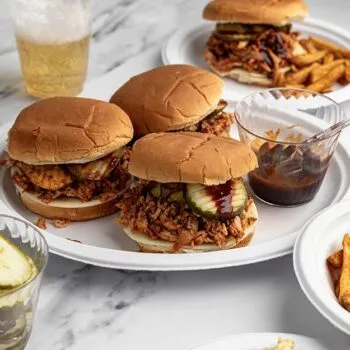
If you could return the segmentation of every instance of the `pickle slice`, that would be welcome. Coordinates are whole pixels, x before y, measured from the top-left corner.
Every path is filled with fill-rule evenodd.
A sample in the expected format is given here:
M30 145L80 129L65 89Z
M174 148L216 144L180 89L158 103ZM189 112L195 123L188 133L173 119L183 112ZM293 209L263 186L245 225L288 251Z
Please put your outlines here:
M291 25L289 24L278 26L266 24L252 24L232 23L217 23L216 28L217 31L224 34L228 33L231 34L243 35L244 34L259 34L270 29L287 33L289 33L291 29Z
M237 23L217 23L216 27L217 31L222 32L233 32L238 34L242 34L247 32L247 29L246 25Z
M159 183L157 184L153 187L152 187L151 191L150 191L153 196L157 198L160 198L161 196L161 186Z
M182 191L177 191L179 192L174 192L170 194L168 198L170 201L177 202L181 203L184 202L184 198L183 193Z
M35 265L31 259L21 250L7 239L4 235L0 233L0 287L5 289L18 287L26 282L31 278L37 273L37 269Z
M200 215L205 217L214 218L212 217L218 218L219 216L217 212L217 208L216 203L211 196L212 195L207 194L206 190L206 186L202 184L187 184L186 189L186 199L190 207L196 212Z
M258 35L253 33L241 34L230 34L224 33L226 34L221 34L222 37L227 40L234 41L242 41L253 40L257 38L258 36Z
M241 177L240 179L230 180L224 184L213 186L206 186L202 184L187 184L186 199L191 208L200 215L210 218L230 218L240 214L245 207L248 195Z

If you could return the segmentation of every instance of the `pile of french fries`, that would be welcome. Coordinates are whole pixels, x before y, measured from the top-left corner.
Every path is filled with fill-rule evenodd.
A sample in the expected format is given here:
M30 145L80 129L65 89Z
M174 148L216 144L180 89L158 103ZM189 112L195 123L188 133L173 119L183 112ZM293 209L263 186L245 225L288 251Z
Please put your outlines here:
M334 83L338 83L342 85L347 85L350 81L350 50L340 48L329 42L319 38L313 37L300 40L300 44L308 53L296 56L291 59L292 67L290 71L283 73L283 69L278 69L275 62L275 67L274 82L276 86L283 87L306 89L316 92L325 93L332 91Z
M333 281L334 282L335 292L339 302L344 308L350 312L350 234L346 234L343 239L342 246L343 244L343 249L336 252L327 258L327 264Z

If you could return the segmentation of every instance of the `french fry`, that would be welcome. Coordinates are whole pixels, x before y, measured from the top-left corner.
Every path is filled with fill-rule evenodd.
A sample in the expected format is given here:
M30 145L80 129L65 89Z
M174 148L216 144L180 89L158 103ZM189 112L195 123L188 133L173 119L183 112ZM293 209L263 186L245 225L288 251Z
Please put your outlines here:
M320 65L316 63L315 63L310 66L306 67L302 69L297 72L289 74L286 78L285 80L285 84L290 84L294 85L296 84L300 84L304 83L307 79L310 73Z
M321 92L330 87L345 73L345 66L344 64L340 64L335 67L328 73L313 83L307 86L307 89L316 92Z
M279 67L281 60L277 55L275 55L273 51L269 49L268 50L269 56L270 56L272 60L274 65L273 74L273 82L274 86L278 86L277 83L279 79Z
M335 269L339 269L342 267L343 259L343 251L342 249L337 251L328 257L327 261L328 265Z
M319 38L315 37L310 37L311 43L312 41L314 45L317 49L329 51L335 53L339 58L339 56L345 58L350 58L350 51L343 48L338 47L332 43L324 39Z
M327 93L334 91L332 90L334 89L330 86L326 87L322 90L319 92L324 94Z
M324 65L331 63L333 60L334 62L334 57L333 53L328 53L324 56L323 60L323 64L326 64Z
M305 89L305 85L301 84L285 84L284 87L292 89Z
M301 39L300 38L299 43L306 51L307 49L307 43L311 40L307 39Z
M340 59L341 60L336 60L332 62L327 64L319 65L312 70L310 74L310 82L313 83L320 79L321 78L329 72L335 67L340 64L344 63L344 60Z
M340 278L338 278L338 279L335 283L335 294L338 300L339 300L340 288Z
M334 290L335 294L338 300L339 295L339 291L340 283L339 285L341 270L340 268L335 269L329 265L328 264L328 269L331 277L332 283L333 281Z
M314 45L312 41L307 41L305 44L305 49L310 53L314 53L318 51Z
M344 236L343 243L343 263L339 283L339 301L343 307L350 311L350 235L348 234Z
M311 65L311 64L316 62L323 58L326 55L327 51L316 51L318 52L310 53L303 55L295 56L291 58L292 63L299 67L303 67Z
M350 65L347 65L344 76L345 76L346 81L349 83L350 83Z
M278 70L276 74L276 86L283 87L285 82L285 73L281 72L281 70Z

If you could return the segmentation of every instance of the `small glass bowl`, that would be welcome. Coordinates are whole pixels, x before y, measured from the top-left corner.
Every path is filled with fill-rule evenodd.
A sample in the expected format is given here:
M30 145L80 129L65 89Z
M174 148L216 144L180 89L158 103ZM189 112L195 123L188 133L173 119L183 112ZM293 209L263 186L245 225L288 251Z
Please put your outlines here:
M268 204L280 206L296 206L310 202L315 196L320 188L327 171L329 163L337 144L339 133L334 136L322 139L312 143L303 143L307 139L323 129L308 120L316 117L325 121L345 119L345 114L338 104L326 96L305 90L276 88L255 93L246 97L236 105L235 113L240 139L253 149L258 159L258 168L248 175L250 186L257 197Z
M48 246L45 239L36 227L18 218L0 213L0 232L10 241L24 252L32 259L38 270L38 274L21 286L8 292L0 289L0 350L11 349L16 350L20 350L24 349L30 336L38 299L42 276L48 260Z

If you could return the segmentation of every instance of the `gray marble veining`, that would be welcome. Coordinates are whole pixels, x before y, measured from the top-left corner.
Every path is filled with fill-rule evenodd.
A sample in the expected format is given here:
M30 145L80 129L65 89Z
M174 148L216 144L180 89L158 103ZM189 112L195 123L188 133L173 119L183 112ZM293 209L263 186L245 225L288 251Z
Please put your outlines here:
M28 350L90 350L118 349L171 350L186 349L213 338L239 332L266 331L279 331L299 333L311 336L338 340L348 345L348 338L336 330L314 309L301 292L293 272L291 257L286 257L278 260L245 267L200 272L166 273L133 272L112 270L90 266L51 255L49 265L45 275L35 325ZM94 10L89 79L100 76L151 47L159 47L178 28L196 23L201 17L201 10L206 0L95 0ZM5 1L0 1L0 124L13 119L18 111L33 100L24 93L14 39ZM310 10L314 17L332 21L350 30L349 17L349 0L309 0Z

